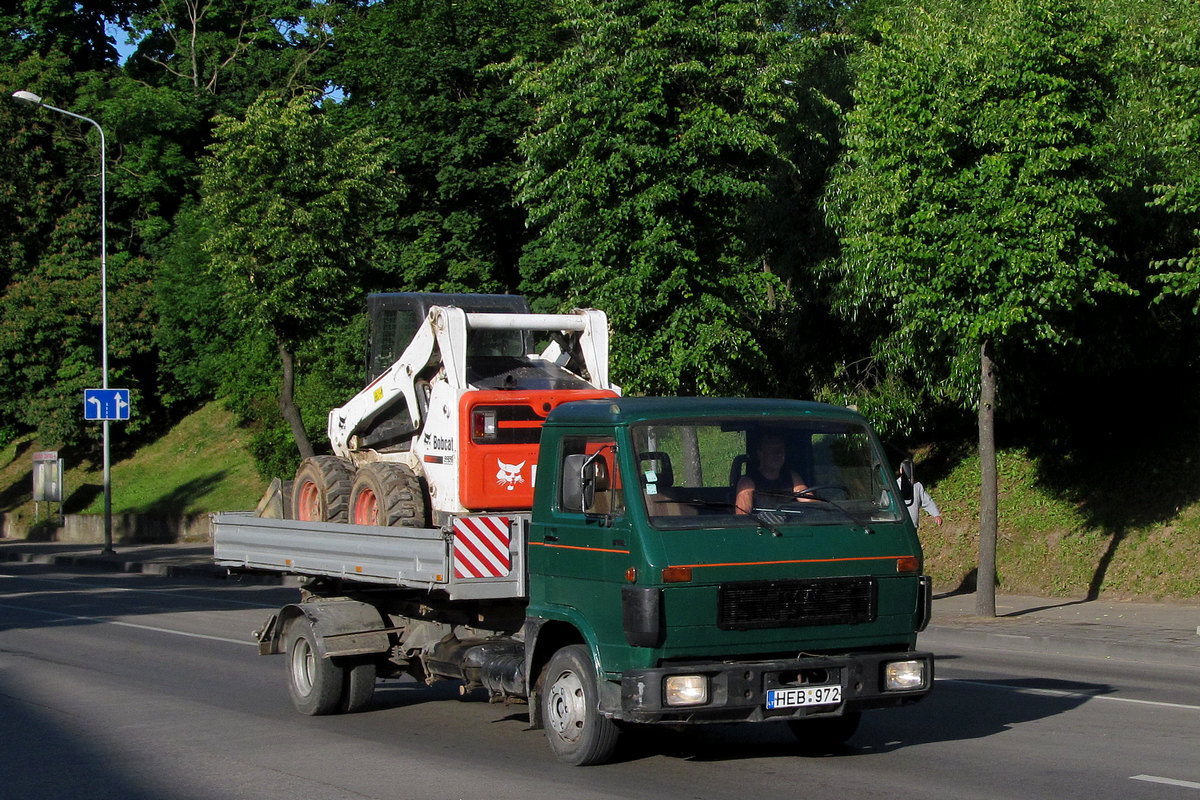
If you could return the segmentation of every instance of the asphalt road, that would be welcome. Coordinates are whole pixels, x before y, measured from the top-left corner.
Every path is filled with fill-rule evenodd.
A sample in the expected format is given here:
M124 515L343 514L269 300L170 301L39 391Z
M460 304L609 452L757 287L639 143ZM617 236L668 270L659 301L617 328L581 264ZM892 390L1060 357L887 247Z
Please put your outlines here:
M786 727L723 726L681 731L654 729L625 737L614 764L583 769L561 766L551 757L541 732L528 730L526 707L457 701L453 686L428 688L404 681L380 684L372 710L349 716L310 718L295 713L287 697L282 657L259 657L249 635L274 608L295 598L295 589L105 573L76 573L41 565L3 564L0 572L0 798L296 798L529 799L574 798L896 798L1200 799L1200 685L1194 668L1145 665L1114 660L1017 655L961 648L939 653L938 684L930 699L912 708L869 713L848 748L817 756L800 756Z

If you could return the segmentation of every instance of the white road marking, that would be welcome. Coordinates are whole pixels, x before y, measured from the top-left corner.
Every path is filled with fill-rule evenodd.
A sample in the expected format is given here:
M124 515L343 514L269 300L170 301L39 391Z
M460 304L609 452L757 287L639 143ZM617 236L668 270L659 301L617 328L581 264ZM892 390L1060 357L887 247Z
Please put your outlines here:
M1025 687L1014 687L992 682L957 679L940 679L936 682L954 683L1008 691L1024 694L1114 702L1193 711L1200 711L1200 706L1195 705L1145 700L1084 692Z
M200 639L224 642L233 644L257 646L257 643L245 640L194 633L165 628L137 624L101 617L92 617L67 614L20 606L0 604L0 608L20 611L68 620L107 624L136 629Z
M142 593L156 595L167 595L176 598L205 600L211 602L214 598L188 594L180 594L175 589L169 588L150 589L115 586L106 584L90 583L84 581L46 578L24 575L0 574L0 579L11 579L43 583L62 584L77 588L101 589L107 591L134 593ZM219 602L223 604L238 605L250 607L277 609L279 604L266 604L221 597Z
M1187 781L1150 775L1134 775L1130 779L1135 780L1200 790L1200 782Z

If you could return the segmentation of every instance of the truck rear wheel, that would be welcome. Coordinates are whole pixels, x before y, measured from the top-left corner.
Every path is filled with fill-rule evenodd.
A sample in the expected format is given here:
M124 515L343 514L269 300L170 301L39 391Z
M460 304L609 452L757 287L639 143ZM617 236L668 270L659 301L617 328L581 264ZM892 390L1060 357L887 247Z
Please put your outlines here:
M414 473L405 465L387 462L372 462L362 466L355 475L350 493L350 521L356 524L369 525L421 527L425 524L425 505L420 482Z
M290 696L297 710L304 714L314 716L330 714L337 710L344 694L346 677L345 670L329 659L320 657L315 647L315 637L310 623L304 618L298 618L288 627L286 650L289 673L288 687Z
M614 721L599 712L599 696L596 677L588 649L582 645L572 645L558 650L551 658L545 669L541 694L542 716L550 748L559 760L571 765L582 766L603 763L609 759L616 745L619 731Z
M354 713L364 709L371 703L377 678L377 671L375 662L363 659L353 659L348 663L344 665L345 681L342 695L337 710L342 713Z
M349 462L335 456L319 456L305 459L297 470L292 492L292 518L299 521L348 522L349 497L352 484L353 469Z

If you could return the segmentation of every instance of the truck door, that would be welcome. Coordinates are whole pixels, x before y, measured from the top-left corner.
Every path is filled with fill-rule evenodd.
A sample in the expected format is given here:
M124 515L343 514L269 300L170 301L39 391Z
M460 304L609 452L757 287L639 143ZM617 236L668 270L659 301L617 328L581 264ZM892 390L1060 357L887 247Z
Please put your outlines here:
M586 619L601 644L620 645L624 639L621 621L621 590L627 570L632 566L628 523L625 515L624 484L618 466L616 443L611 435L564 436L558 449L557 484L552 510L532 523L530 541L531 600L555 616Z

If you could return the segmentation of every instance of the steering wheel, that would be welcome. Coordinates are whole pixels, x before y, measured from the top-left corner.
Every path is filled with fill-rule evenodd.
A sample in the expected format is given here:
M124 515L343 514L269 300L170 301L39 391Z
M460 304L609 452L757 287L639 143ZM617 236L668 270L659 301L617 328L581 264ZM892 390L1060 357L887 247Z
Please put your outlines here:
M848 500L850 496L848 489L842 486L834 485L822 485L810 486L804 489L794 493L796 499L801 500L807 497L814 499L827 501L842 500Z

